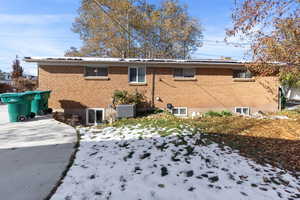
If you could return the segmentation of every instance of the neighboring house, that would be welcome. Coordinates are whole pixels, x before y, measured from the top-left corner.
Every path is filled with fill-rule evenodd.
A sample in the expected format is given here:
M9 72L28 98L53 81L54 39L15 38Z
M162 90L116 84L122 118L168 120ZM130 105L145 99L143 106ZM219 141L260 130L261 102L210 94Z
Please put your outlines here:
M37 80L37 76L26 74L24 74L23 77L29 80Z
M4 83L10 85L12 85L12 78L10 73L5 72L4 71L1 75L0 83Z
M115 90L127 90L132 91L136 89L145 93L152 105L158 108L166 108L168 103L174 106L173 112L177 116L194 116L210 110L227 110L243 114L248 114L260 111L278 111L280 103L278 96L279 84L276 77L252 77L250 73L246 71L244 63L230 60L193 60L149 59L129 59L107 58L69 58L71 57L54 58L26 57L25 61L38 63L38 75L39 89L44 90L52 90L52 94L50 100L50 107L56 109L62 109L68 113L76 113L82 116L86 120L90 122L104 120L107 116L106 112L110 107L112 103L112 95Z
M286 92L286 97L289 102L298 102L299 104L300 100L300 88L292 88L287 91Z

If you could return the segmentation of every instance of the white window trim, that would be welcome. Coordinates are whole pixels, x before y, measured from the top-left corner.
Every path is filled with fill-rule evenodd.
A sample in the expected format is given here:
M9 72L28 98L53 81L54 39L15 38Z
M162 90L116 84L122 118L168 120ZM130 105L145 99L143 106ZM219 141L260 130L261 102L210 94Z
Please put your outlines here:
M87 108L86 111L86 124L89 125L99 125L96 123L89 123L89 118L88 120L89 115L88 117L88 111L91 110L98 111L102 111L102 119L104 122L105 118L105 109L103 108Z
M186 107L173 107L172 110L172 114L175 116L183 117L187 117L188 115L188 108ZM173 109L179 109L177 110L184 109L186 110L186 114L173 114Z
M97 77L102 78L108 78L109 72L109 67L107 66L85 66L84 69L84 77L86 78L90 78L88 77L93 78ZM107 68L107 73L108 71L107 76L86 76L86 69L88 68Z
M128 68L128 81L129 83L138 84L143 84L147 83L147 67L145 66L131 66L129 67ZM137 69L140 68L145 68L145 81L143 82L137 82L139 81L134 82L130 81L130 69L132 69L133 68ZM136 77L138 81L138 72L137 74L137 77Z
M250 107L235 107L235 113L236 113L243 115L249 116L250 114ZM237 111L237 109L242 109L240 110L246 109L244 108L248 109L248 113L247 114L239 113Z

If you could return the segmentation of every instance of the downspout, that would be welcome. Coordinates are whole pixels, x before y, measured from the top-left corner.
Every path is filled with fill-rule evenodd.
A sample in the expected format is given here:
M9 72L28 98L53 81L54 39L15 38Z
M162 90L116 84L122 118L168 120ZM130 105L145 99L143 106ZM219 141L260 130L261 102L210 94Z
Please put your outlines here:
M40 66L41 65L37 64L37 89L39 89L39 81L40 77L39 74Z
M151 100L151 106L153 110L155 107L155 102L154 104L155 100L155 86L156 72L155 68L151 68L153 69L152 74L152 85Z

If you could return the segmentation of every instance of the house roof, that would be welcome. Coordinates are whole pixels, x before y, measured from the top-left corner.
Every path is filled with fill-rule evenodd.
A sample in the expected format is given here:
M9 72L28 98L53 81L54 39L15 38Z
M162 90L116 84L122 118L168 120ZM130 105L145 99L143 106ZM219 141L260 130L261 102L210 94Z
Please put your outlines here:
M172 59L153 59L131 58L112 58L90 57L25 57L23 61L30 62L35 62L41 65L56 65L60 64L65 65L70 65L95 64L114 64L118 65L135 64L160 65L182 65L180 66L189 65L207 65L224 66L224 65L240 67L244 66L245 62L232 60L218 59L192 59L188 60Z

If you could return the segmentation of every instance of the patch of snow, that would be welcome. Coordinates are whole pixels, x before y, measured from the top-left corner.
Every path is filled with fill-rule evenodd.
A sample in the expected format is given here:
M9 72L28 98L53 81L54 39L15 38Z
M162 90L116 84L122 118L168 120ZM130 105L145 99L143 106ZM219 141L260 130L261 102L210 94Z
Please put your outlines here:
M7 105L2 105L0 102L0 124L5 124L9 122L8 107Z
M270 116L270 119L291 119L289 117L280 115L276 115L274 116Z
M269 165L263 166L238 154L238 151L222 146L207 139L202 133L195 134L188 128L181 134L175 133L162 138L158 133L159 129L151 128L141 128L137 125L133 127L114 128L110 127L102 129L86 128L81 128L80 132L82 140L74 163L67 174L62 184L51 199L56 200L94 200L98 199L119 200L162 200L166 199L179 200L187 199L192 200L217 200L222 199L227 200L253 199L258 200L299 198L300 182L287 172Z

